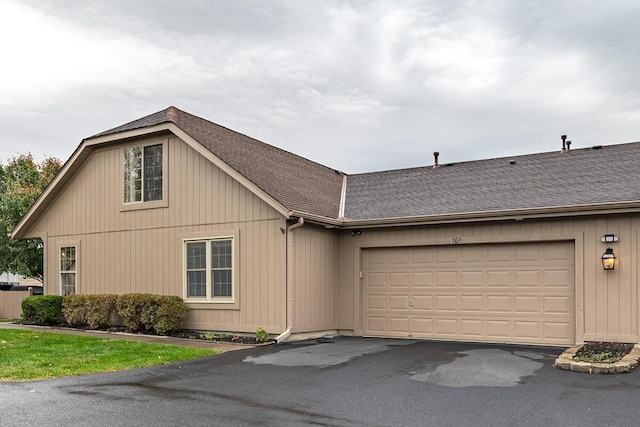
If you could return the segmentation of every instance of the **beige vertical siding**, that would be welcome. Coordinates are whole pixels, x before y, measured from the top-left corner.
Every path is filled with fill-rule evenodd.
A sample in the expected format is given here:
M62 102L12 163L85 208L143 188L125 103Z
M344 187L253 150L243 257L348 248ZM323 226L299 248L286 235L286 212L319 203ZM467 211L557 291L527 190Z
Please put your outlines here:
M640 216L616 216L553 220L529 220L476 224L389 228L363 231L361 236L352 236L347 232L341 232L339 240L339 282L337 290L337 320L338 328L362 334L362 282L359 276L362 265L362 248L377 247L463 244L539 241L571 241L575 243L575 285L576 341L595 340L638 342L638 281L640 233ZM619 260L616 269L608 272L603 270L600 258L607 246L599 240L605 234L617 234L619 242L610 244Z
M337 328L335 310L336 286L338 282L337 269L338 245L338 237L336 231L307 225L291 232L293 243L292 259L293 265L293 311L292 329L293 333L333 330Z
M222 232L237 233L239 261L237 274L239 303L233 307L203 303L193 304L185 326L198 329L253 332L259 325L274 334L285 329L285 237L279 228L286 226L284 218L275 210L178 138L166 136L143 139L142 143L166 143L166 206L152 209L126 210L123 205L122 144L96 150L90 158L29 234L42 236L47 249L45 280L47 293L58 293L59 246L78 244L78 292L84 294L142 292L183 296L183 238L188 237L210 237Z

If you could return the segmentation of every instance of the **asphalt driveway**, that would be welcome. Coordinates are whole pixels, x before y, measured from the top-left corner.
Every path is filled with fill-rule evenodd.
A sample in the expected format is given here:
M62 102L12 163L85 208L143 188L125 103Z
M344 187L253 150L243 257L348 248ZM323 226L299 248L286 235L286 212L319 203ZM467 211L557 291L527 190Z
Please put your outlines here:
M84 426L247 425L280 426L293 425L372 426L496 426L500 425L519 426L636 426L640 417L640 373L613 375L587 375L553 369L552 362L562 350L557 348L510 346L340 337L328 339L270 346L230 352L200 360L130 371L25 383L0 383L1 412L0 419L3 426L38 425L80 425Z

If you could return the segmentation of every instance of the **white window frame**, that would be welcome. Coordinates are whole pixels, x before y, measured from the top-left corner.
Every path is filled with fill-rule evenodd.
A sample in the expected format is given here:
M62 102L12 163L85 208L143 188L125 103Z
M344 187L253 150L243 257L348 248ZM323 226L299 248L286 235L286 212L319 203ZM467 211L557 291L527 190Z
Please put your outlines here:
M79 257L79 243L61 243L58 248L58 270L59 292L61 296L70 295L64 293L63 288L64 281L62 280L63 275L74 275L74 290L73 294L78 294L78 285ZM75 251L75 259L74 270L63 270L62 261L62 251L67 248L73 248Z
M155 138L151 140L147 140L143 143L132 143L125 146L121 146L120 153L120 183L121 211L126 211L153 208L168 207L168 178L167 180L168 161L167 138ZM144 201L144 148L156 145L162 145L162 198L158 200ZM141 168L141 200L129 202L125 200L126 187L125 166L127 159L127 149L140 148L142 153Z
M183 265L182 273L183 277L183 288L184 298L187 303L219 304L219 308L230 308L239 309L238 286L239 279L238 262L239 258L238 251L238 246L239 238L237 229L229 232L211 235L204 237L200 236L186 237L182 239ZM212 295L212 277L211 254L211 242L218 240L231 240L231 297L216 297ZM206 248L205 256L206 260L206 296L202 297L193 297L188 295L187 271L187 243L206 242Z

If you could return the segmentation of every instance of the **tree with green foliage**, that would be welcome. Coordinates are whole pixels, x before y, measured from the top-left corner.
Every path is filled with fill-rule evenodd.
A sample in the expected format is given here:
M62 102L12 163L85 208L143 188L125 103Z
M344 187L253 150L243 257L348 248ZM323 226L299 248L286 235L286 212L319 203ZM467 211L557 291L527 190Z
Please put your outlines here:
M40 162L36 162L31 154L21 154L10 159L5 166L0 162L0 272L8 272L33 278L43 281L43 249L42 242L38 239L12 239L8 235L55 176L62 166L60 160L53 157L49 157Z

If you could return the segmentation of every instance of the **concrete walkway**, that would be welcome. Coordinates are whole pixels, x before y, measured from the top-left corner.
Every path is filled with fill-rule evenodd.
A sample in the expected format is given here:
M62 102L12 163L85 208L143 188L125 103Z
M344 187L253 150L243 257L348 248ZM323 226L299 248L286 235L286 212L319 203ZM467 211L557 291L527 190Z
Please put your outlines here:
M198 348L207 348L216 350L222 352L253 348L255 345L229 343L204 340L199 340L161 336L115 332L91 330L85 330L70 328L27 325L0 322L0 329L13 329L56 333L112 339L117 339L144 342L170 344Z

